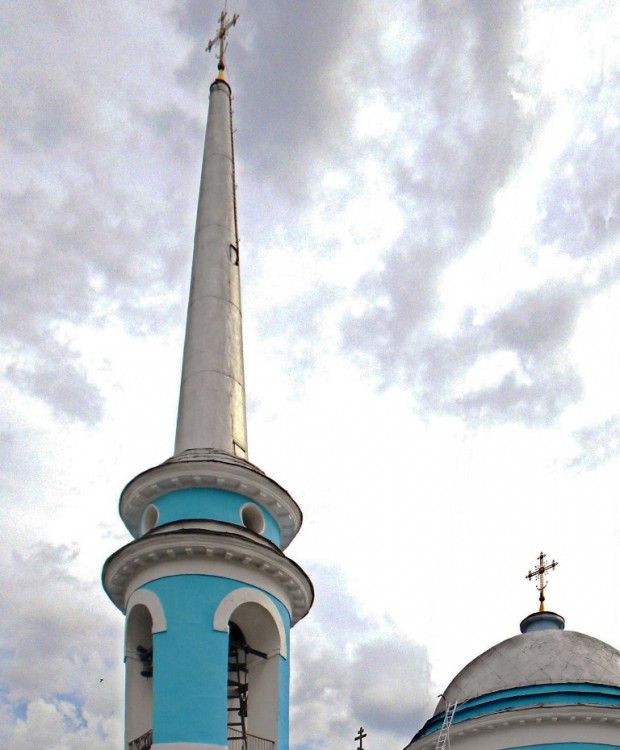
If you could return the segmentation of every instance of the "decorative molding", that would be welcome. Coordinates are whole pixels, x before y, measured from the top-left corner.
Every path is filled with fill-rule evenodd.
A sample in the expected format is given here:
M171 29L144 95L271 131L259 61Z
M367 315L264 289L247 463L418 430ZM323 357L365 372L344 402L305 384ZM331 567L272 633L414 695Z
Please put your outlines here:
M234 534L202 530L152 534L134 541L117 551L106 561L103 571L104 589L115 605L124 613L131 594L148 582L161 578L187 574L208 575L227 578L264 589L281 601L291 614L292 625L304 617L310 609L314 595L312 584L303 570L279 551Z
M240 459L232 461L218 460L207 456L202 459L183 460L175 458L140 474L128 483L122 492L119 504L120 515L133 537L139 537L139 523L142 512L149 503L167 493L188 488L211 488L222 489L237 493L255 502L274 517L280 529L282 549L286 549L301 527L302 515L300 508L283 488L250 464Z
M590 727L597 725L620 726L620 710L613 706L603 707L576 705L551 704L544 707L513 709L486 716L469 719L457 724L453 724L450 730L450 737L453 741L480 734L490 737L493 731L506 732L506 735L500 734L498 740L509 742L508 730L512 727L521 727L529 725L556 727L568 725L572 727L571 731L576 735L578 726ZM439 729L410 743L404 750L435 750ZM549 741L545 735L545 742Z
M218 521L206 519L183 519L169 522L158 526L149 533L150 536L169 533L177 531L184 531L203 530L224 533L229 533L237 536L246 538L257 544L264 546L280 553L280 550L278 546L265 537L243 526L223 521Z
M553 705L572 705L620 708L620 686L612 684L604 684L588 682L577 682L547 683L537 682L528 685L496 691L471 698L459 704L452 721L453 731L462 724L475 718L495 716L506 712ZM445 710L436 714L426 722L419 734L425 736L441 728L445 715Z
M132 593L128 600L126 612L127 622L131 611L135 605L143 605L148 609L152 619L152 633L166 632L167 628L167 624L165 614L159 597L153 592L146 589L138 589Z
M214 615L213 626L216 631L228 632L230 619L235 610L244 603L255 603L267 610L273 619L278 631L280 642L279 653L283 658L288 659L287 648L286 631L280 614L276 606L265 594L252 588L241 588L230 592L220 603Z

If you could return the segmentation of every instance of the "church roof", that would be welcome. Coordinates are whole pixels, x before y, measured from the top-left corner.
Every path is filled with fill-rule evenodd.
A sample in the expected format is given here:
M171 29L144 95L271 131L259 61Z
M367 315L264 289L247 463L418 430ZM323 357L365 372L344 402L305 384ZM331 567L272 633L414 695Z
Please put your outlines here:
M550 684L583 683L620 686L620 652L605 642L578 632L559 630L543 630L524 633L508 639L494 646L470 662L452 681L447 688L435 711L435 716L445 710L446 705L456 701L460 703L488 693L527 686Z

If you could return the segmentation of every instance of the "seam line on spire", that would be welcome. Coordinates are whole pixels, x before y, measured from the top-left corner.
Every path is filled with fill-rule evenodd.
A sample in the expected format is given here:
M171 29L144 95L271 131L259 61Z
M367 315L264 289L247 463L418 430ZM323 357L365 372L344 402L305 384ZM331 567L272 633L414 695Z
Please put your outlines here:
M232 229L234 228L227 225L216 222L208 222L208 223L197 226L196 233L207 227L213 226L214 227L218 227L226 229Z
M216 152L210 152L205 158L205 163L209 161L211 158L216 157L224 158L231 162L233 162L233 157L228 154L224 153Z
M221 296L212 294L206 294L194 297L190 302L189 307L191 307L200 301L210 298L219 300L232 305L234 307L241 313L241 309L239 305L238 305L230 299L226 297Z
M183 384L188 381L197 375L204 373L216 373L224 376L228 378L237 384L242 385L242 383L228 373L220 370L210 369L203 369L195 371L182 380Z

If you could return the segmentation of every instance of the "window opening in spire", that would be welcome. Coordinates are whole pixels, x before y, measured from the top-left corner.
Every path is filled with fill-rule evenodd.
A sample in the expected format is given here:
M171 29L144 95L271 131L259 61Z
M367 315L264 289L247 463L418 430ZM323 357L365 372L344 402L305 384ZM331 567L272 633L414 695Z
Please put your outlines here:
M255 533L262 534L265 528L265 519L260 509L255 505L251 503L246 503L241 509L241 519L244 526Z
M159 512L156 506L150 503L143 512L140 523L141 534L144 535L151 531L156 525L159 519Z

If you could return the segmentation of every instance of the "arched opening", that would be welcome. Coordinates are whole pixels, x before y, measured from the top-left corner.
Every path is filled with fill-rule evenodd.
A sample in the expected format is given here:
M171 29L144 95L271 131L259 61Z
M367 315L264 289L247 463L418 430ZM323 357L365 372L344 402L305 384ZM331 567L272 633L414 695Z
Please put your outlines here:
M135 604L128 615L125 637L125 663L126 701L125 706L126 716L125 725L126 729L125 746L131 749L150 746L153 722L153 620L147 607L142 604Z
M232 613L229 623L228 742L230 750L273 750L277 741L279 707L278 703L279 667L281 635L270 612L254 601L242 604Z

